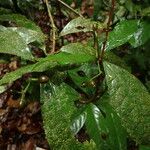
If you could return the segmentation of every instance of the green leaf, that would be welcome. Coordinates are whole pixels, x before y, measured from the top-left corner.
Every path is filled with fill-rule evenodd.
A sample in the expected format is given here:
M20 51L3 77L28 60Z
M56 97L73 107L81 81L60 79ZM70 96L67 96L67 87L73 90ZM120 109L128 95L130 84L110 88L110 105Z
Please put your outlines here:
M100 106L100 110L96 105L90 104L88 105L86 110L87 112L87 116L86 125L87 131L89 135L94 141L96 144L97 149L108 150L108 149L113 150L115 149L120 150L126 150L126 137L125 130L122 128L121 123L119 118L115 112L108 103L104 104L100 103L99 108Z
M65 70L68 69L67 70L73 67L77 67L83 63L90 61L93 61L94 58L88 55L87 56L82 54L71 54L64 52L60 52L60 53L52 55L50 55L45 58L42 58L38 60L40 61L32 65L28 65L17 70L6 74L0 81L0 85L7 83L13 82L14 81L20 78L23 74L31 72L41 72L52 69L57 68L58 70L64 68ZM67 68L65 68L66 66Z
M108 40L106 48L106 50L110 50L117 47L122 45L128 42L134 47L137 47L142 45L148 41L149 38L150 40L150 35L146 33L148 33L150 29L150 27L149 23L145 21L133 20L126 20L119 22L111 32L109 33Z
M123 127L122 127L120 119L117 114L111 106L107 103L102 103L102 101L101 103L102 99L99 104L99 108L101 109L104 114L104 118L101 118L100 123L101 128L103 128L103 126L106 126L106 131L107 129L106 135L103 133L101 133L102 139L107 141L107 143L109 143L112 150L126 150L127 148L127 142L126 133Z
M84 32L93 31L93 28L96 27L99 29L102 29L106 26L103 24L99 23L95 21L93 21L90 19L86 19L83 17L80 17L76 18L72 20L66 25L62 31L61 30L60 36L63 36L68 34L80 32Z
M41 108L42 112L44 127L45 133L48 141L52 149L57 150L73 150L77 149L78 150L82 149L82 147L80 143L76 140L71 132L70 126L71 122L71 117L74 112L76 109L74 105L74 100L78 99L78 95L75 91L65 84L55 85L51 83L48 83L46 84L41 85L41 100L45 102L44 103Z
M95 56L96 58L96 51L93 47L89 46L79 43L70 43L70 44L63 46L60 50L60 51L65 52L71 54L81 54Z
M22 27L8 27L10 28L6 28L13 31L15 31L23 38L26 43L27 44L31 43L35 41L40 42L38 43L43 44L45 40L44 34L42 34L34 30L32 30Z
M130 136L138 143L149 143L150 141L150 128L149 124L150 120L150 96L148 92L141 82L135 78L135 77L125 70L113 64L106 62L104 62L104 68L106 76L106 80L108 88L108 95L102 99L104 100L102 101L106 101L110 103L119 115L121 119L122 124L125 128Z
M38 27L35 23L30 20L28 20L25 16L18 14L2 14L4 15L0 15L0 21L8 21L15 22L17 26L22 27L24 27L28 29L34 30L41 33L42 35L41 29L40 31L40 27Z
M87 117L87 113L84 111L79 112L81 113L77 112L80 110L77 110L76 114L79 114L77 116L73 118L71 126L71 130L74 134L75 135L78 133L83 126L85 122Z
M134 33L134 35L131 39L130 41L129 41L132 46L137 47L142 45L146 43L150 38L150 34L147 33L150 31L150 26L149 22L144 21L142 22L138 22L138 29L136 33Z
M33 57L28 46L23 38L15 31L10 30L2 26L0 26L0 45L1 45L0 49L0 53L3 53L15 55L19 56L25 59L32 60L33 58Z
M96 147L96 145L94 141L92 140L89 141L91 142L85 141L84 144L84 149L87 150L98 150Z
M112 52L110 51L106 51L104 56L104 60L116 65L121 67L125 69L130 72L131 72L131 68L128 66L127 65L124 60Z
M85 92L89 94L90 95L94 94L95 88L95 81L94 79L98 76L99 72L99 70L96 64L92 63L83 63L85 64L81 65L82 66L75 69L69 70L68 73L71 78L75 84Z
M103 140L100 133L101 133L102 130L100 126L100 121L102 117L103 119L103 117L101 113L101 112L97 106L93 104L89 104L88 106L87 104L87 110L86 108L87 113L86 126L87 131L91 139L93 139L93 140L96 144L97 149L103 149L104 147L102 140L103 142ZM105 127L104 126L103 132L105 132L106 134L107 131ZM105 145L108 149L108 145L105 144Z
M12 72L8 73L5 75L4 76L0 81L0 85L13 82L14 81L22 77L22 75L27 74L25 73L36 72L42 72L46 70L50 70L50 69L55 67L57 64L57 62L51 61L51 62L47 60L46 61L42 60L32 65L28 65L20 68Z
M112 32L109 33L108 40L106 48L106 50L110 50L117 47L122 45L128 42L131 38L132 36L133 38L135 31L136 33L138 29L137 22L139 21L135 20L125 20L120 22L115 26L115 27Z

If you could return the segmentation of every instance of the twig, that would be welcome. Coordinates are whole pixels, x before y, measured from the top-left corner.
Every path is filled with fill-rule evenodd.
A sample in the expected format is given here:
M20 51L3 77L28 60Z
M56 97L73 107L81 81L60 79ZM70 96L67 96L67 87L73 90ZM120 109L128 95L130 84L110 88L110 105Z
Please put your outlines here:
M57 29L55 25L53 17L51 13L51 6L49 4L48 0L45 0L46 5L48 13L48 14L50 21L52 29L52 49L51 53L54 53L55 52L56 42L56 33ZM51 36L51 35L50 34L50 36Z
M112 4L109 12L109 18L107 23L107 27L105 33L105 40L102 45L101 54L99 55L98 56L98 68L100 69L99 72L99 74L101 69L102 73L97 77L97 82L94 97L93 95L92 101L94 101L98 99L101 93L102 94L104 93L102 92L101 92L103 87L101 86L100 86L105 77L104 67L103 66L102 62L104 55L105 51L108 38L109 32L110 23L111 23L114 10L115 4L115 0L112 0ZM99 49L97 50L99 51ZM97 53L99 54L99 52Z
M69 9L73 12L81 17L83 17L81 14L68 5L62 1L60 0L57 1L59 2Z
M107 42L108 40L109 30L110 24L111 24L114 11L115 5L115 0L112 0L111 7L109 13L109 15L107 16L109 16L107 24L107 27L105 33L105 40L102 45L101 54L101 56L99 57L99 61L100 65L103 59L106 47Z

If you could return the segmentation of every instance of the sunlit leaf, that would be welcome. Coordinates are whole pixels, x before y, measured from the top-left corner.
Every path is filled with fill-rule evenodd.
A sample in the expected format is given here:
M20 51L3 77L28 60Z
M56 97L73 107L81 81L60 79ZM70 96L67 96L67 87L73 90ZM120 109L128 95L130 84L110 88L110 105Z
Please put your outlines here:
M32 30L22 27L10 27L7 29L11 30L16 31L24 40L27 44L31 43L35 41L40 42L38 43L43 44L45 39L44 35L39 33L40 32L34 31L36 30Z
M122 45L128 42L132 45L132 46L137 47L144 44L146 42L147 42L150 37L148 33L150 29L150 27L149 23L145 21L133 20L126 20L119 22L111 32L109 33L108 40L106 48L106 50L110 50L117 47Z
M15 31L10 30L2 26L0 26L0 45L1 45L0 49L0 53L3 53L15 55L19 56L25 59L32 60L33 58L33 57L27 44L23 38Z
M79 17L77 18L76 18L72 20L66 25L62 31L61 30L60 36L62 36L72 33L80 32L84 32L93 31L93 27L94 29L95 27L99 29L102 29L106 26L103 24L99 23L95 21L93 21L90 19L86 19L83 17Z
M121 119L122 124L125 128L130 136L138 143L149 143L150 141L150 128L149 124L150 120L150 108L149 110L150 102L150 96L148 92L141 82L128 72L125 70L113 64L106 62L104 62L104 67L106 75L106 80L108 88L108 93L107 97L103 98L103 101L106 101L110 103L119 115Z
M106 50L109 50L115 48L124 44L128 42L131 38L132 36L133 38L135 31L136 33L138 29L137 22L139 21L135 20L126 20L119 22L115 27L109 34L108 40L106 48Z

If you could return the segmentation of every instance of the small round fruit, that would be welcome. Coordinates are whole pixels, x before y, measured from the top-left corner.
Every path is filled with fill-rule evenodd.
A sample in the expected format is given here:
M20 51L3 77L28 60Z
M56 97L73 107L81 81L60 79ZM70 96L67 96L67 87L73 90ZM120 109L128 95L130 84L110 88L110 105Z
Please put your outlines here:
M39 80L40 83L47 83L49 81L49 77L45 75L41 75L43 76L40 76L38 80Z

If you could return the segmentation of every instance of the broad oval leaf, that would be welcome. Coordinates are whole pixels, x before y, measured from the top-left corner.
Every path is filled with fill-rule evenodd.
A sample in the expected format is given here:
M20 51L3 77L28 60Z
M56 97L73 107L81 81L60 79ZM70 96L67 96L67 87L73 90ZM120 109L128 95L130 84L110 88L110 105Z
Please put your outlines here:
M10 28L6 28L13 31L16 31L24 40L27 44L31 43L35 41L36 41L41 44L43 44L45 40L45 38L44 34L42 34L34 30L29 29L22 27L8 27Z
M4 27L0 26L0 45L1 45L0 49L0 53L3 53L15 55L19 56L25 59L32 60L33 60L34 57L32 55L28 46L23 38L15 31L10 30Z
M68 34L80 32L84 32L93 31L93 27L94 28L102 29L105 28L105 25L101 23L95 22L97 21L92 21L91 19L87 19L83 17L80 17L76 18L72 20L66 25L62 31L61 30L60 36L63 36Z
M34 30L41 33L42 35L41 29L40 31L40 27L38 27L35 23L30 20L28 20L25 16L18 14L2 14L4 15L0 15L0 21L8 21L15 22L17 26L22 27L24 27L28 29Z
M8 73L0 80L0 85L7 83L13 82L14 81L20 78L23 74L31 72L41 72L52 69L58 67L56 68L61 69L67 67L68 67L67 70L72 68L73 67L77 67L83 63L91 61L95 60L93 59L95 58L88 55L87 56L82 54L71 54L63 52L60 52L60 53L52 55L50 55L45 58L42 58L38 60L40 61L32 65L28 65L24 67L20 68L15 71Z
M111 32L109 33L108 40L106 48L106 50L110 50L117 47L122 45L128 42L134 47L138 47L138 46L142 45L147 42L150 37L148 33L150 29L150 27L149 23L145 21L133 20L125 20L120 22L119 22ZM101 43L100 44L101 46Z
M138 28L138 24L137 26L138 21L136 20L126 20L119 22L115 27L113 30L113 31L110 32L108 37L108 41L106 46L106 50L110 50L117 47L122 45L126 43L133 37L135 32L137 32Z
M49 82L49 83L43 85L42 83L41 88L41 98L42 102L44 102L41 108L42 110L42 114L43 118L44 128L46 135L48 141L52 149L56 150L60 149L61 150L73 150L77 149L78 150L82 149L82 145L74 138L70 128L71 121L71 117L74 112L76 109L74 105L74 99L75 101L77 97L78 99L78 94L66 84L55 85Z
M113 107L119 115L121 119L122 124L125 128L130 136L138 143L149 143L150 141L150 128L149 124L150 120L150 96L148 92L141 82L128 72L125 70L113 64L106 62L104 62L104 68L106 76L106 80L108 88L108 93L107 97L103 98L103 101L108 101Z

